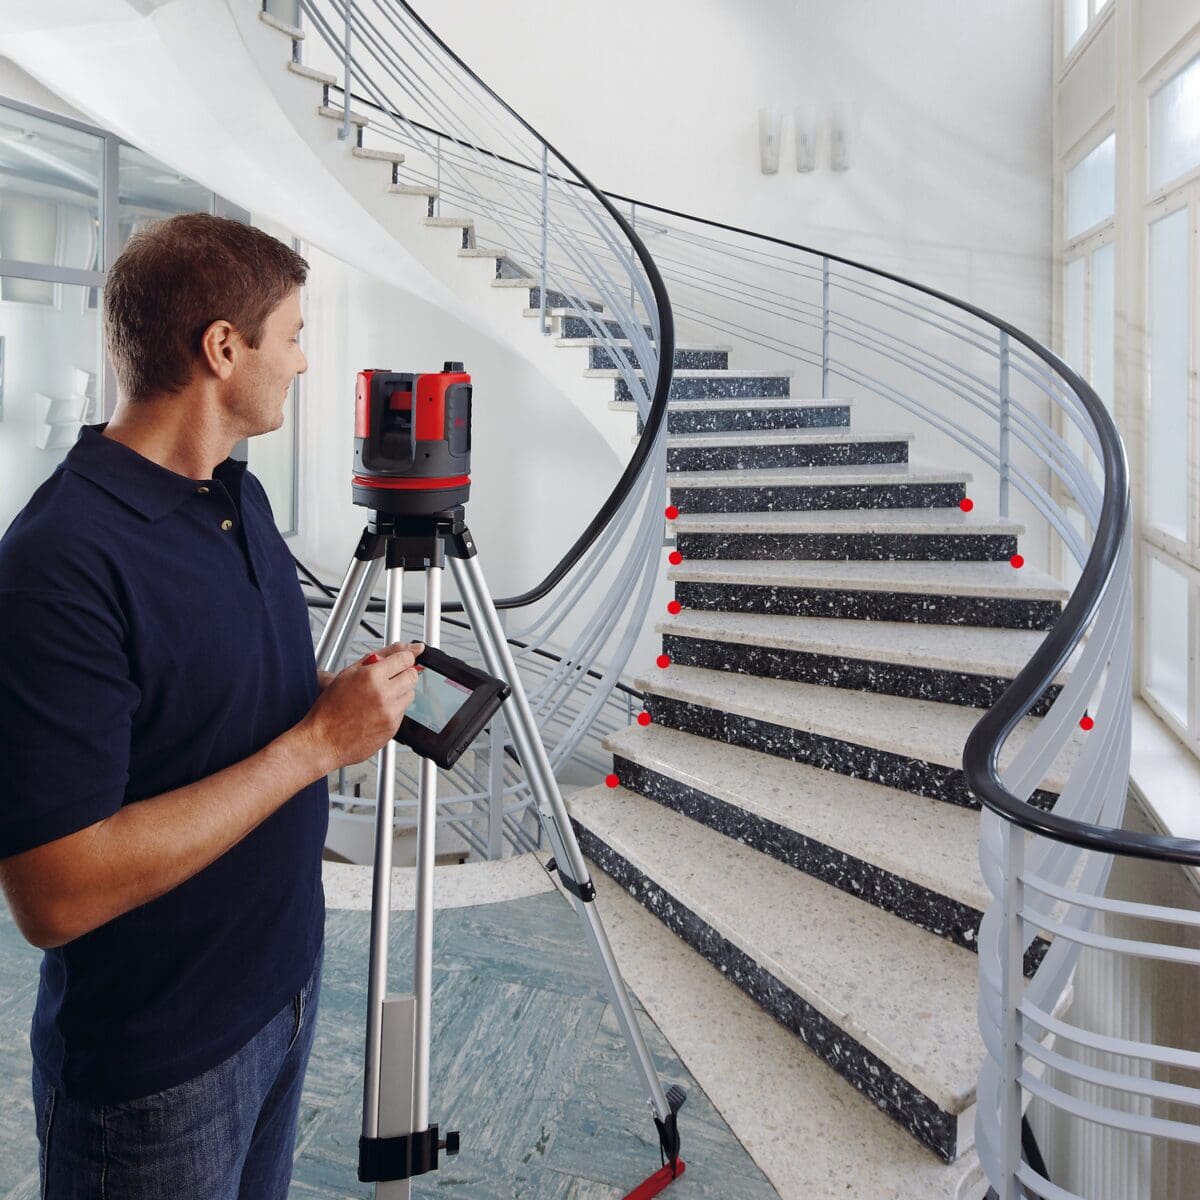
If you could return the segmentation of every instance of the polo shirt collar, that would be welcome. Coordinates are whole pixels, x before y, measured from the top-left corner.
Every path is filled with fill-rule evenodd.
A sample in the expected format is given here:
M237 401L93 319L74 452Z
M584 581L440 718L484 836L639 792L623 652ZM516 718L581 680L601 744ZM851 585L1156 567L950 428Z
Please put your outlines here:
M201 481L178 474L146 458L121 442L103 436L106 423L82 426L76 441L60 465L60 469L70 470L94 483L149 520L158 520L172 512L194 493ZM239 479L248 464L228 457L214 469L214 479L230 485Z

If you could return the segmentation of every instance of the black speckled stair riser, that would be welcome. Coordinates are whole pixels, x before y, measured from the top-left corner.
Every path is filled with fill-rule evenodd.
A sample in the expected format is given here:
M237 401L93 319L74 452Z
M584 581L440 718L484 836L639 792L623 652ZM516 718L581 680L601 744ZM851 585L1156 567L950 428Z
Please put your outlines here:
M566 339L593 338L598 336L595 326L602 326L613 338L624 339L629 336L624 326L616 321L593 318L591 322L583 316L563 316L561 320L560 337ZM643 331L652 341L655 337L650 326L643 326Z
M1006 678L835 655L666 634L663 638L663 650L674 664L735 672L740 674L821 685L989 709L1013 680ZM1030 711L1036 716L1044 716L1062 688L1054 684Z
M908 462L908 442L849 442L785 443L739 446L687 447L667 447L667 471L731 470L840 465L900 464Z
M614 771L623 786L672 809L705 826L965 948L974 950L982 912L801 834L622 757L614 756Z
M1011 535L955 534L916 535L893 533L866 532L862 533L836 534L677 533L676 547L685 559L723 560L728 559L761 560L845 560L1003 561L1017 552L1017 538Z
M979 809L979 803L968 790L962 770L886 751L872 746L850 742L710 708L647 691L643 705L656 723L725 743L740 746L965 807ZM1053 808L1057 795L1040 789L1031 795L1030 804L1047 809Z
M546 292L546 308L601 309L603 305L595 301L585 301L581 298L570 297L559 291L548 288ZM529 307L536 309L541 307L541 287L534 287L529 290Z
M705 433L740 432L785 429L803 429L849 427L850 421L850 406L812 406L814 407L737 409L683 410L668 408L667 421L668 433ZM644 423L639 412L637 419L637 433L643 432Z
M674 369L679 370L711 369L724 370L728 368L728 351L677 349L674 354ZM591 347L589 369L620 369L616 354L607 347ZM640 362L632 346L626 346L621 348L631 368L635 370L641 369Z
M1004 597L977 597L851 589L774 587L765 585L679 581L675 586L675 597L684 609L826 617L1037 630L1049 630L1061 614L1061 604L1048 600L1027 600Z
M668 476L672 502L684 513L741 512L956 507L965 492L964 484L914 484L759 486L708 488L672 486Z
M782 1025L798 1036L810 1049L931 1151L946 1161L953 1161L957 1151L957 1120L770 973L573 818L571 823L583 854L624 887L634 898L707 960Z
M667 398L688 399L762 397L790 398L790 378L786 376L774 377L750 377L731 374L727 376L705 377L673 377ZM618 378L615 382L614 400L631 402L633 398L623 379Z

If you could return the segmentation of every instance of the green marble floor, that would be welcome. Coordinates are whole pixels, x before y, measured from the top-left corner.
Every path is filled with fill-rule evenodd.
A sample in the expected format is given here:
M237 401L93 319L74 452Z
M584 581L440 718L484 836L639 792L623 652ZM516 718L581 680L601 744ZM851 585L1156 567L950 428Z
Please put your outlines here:
M501 903L439 911L435 916L430 1118L443 1130L460 1130L462 1152L412 1184L413 1196L440 1195L472 1200L618 1200L660 1166L656 1129L574 909L556 891ZM291 1200L371 1198L375 1190L355 1178L360 1126L369 913L330 909L327 919L325 964L316 1031L298 1130ZM23 942L5 906L0 908L0 1200L37 1200L36 1142L29 1084L28 1026L35 996L40 952ZM776 1194L638 1003L638 1018L665 1087L678 1082L689 1096L680 1116L682 1148L688 1171L662 1194L675 1200L778 1200ZM392 925L390 979L397 992L411 987L412 914L396 913Z

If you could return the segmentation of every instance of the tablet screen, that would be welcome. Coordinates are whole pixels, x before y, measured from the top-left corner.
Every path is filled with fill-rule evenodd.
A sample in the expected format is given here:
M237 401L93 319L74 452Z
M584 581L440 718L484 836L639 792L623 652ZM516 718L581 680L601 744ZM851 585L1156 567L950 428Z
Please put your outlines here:
M448 678L429 667L425 667L418 675L418 681L413 701L405 711L405 716L436 733L442 732L446 725L471 695L471 689Z

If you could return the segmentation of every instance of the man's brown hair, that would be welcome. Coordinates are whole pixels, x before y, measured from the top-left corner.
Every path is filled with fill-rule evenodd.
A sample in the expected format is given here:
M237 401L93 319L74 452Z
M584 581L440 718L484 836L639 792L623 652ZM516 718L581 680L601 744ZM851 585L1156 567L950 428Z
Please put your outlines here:
M295 288L305 283L309 263L292 249L260 229L240 222L203 213L188 213L156 221L135 232L109 271L104 291L104 328L106 347L122 393L131 403L141 402L162 393L177 393L190 381L204 331L214 320L228 320L253 349L260 347L266 318Z

